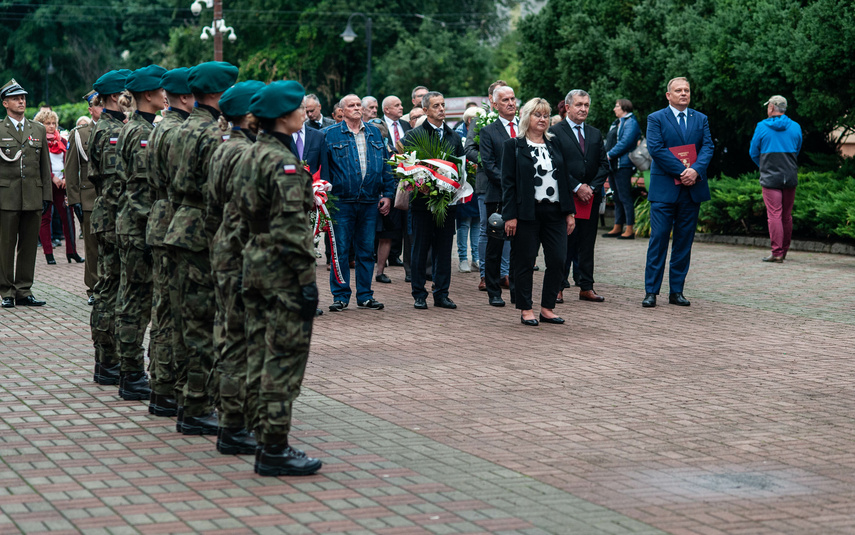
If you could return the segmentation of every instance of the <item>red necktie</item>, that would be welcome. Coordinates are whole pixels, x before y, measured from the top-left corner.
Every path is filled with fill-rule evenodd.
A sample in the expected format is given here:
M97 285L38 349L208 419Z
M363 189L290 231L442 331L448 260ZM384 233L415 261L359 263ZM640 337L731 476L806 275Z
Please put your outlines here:
M510 121L509 125L510 133L510 137L515 139L516 135L514 128L514 123Z
M393 123L394 129L395 144L396 146L400 139L400 137L397 120Z

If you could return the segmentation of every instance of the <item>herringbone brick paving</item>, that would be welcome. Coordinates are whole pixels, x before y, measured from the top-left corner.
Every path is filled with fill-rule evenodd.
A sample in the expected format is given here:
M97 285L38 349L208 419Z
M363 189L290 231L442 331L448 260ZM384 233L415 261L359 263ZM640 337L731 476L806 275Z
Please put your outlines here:
M307 479L254 477L249 457L220 457L211 439L176 435L172 420L151 417L143 404L118 400L115 389L91 383L91 347L80 265L38 266L36 294L50 301L47 307L2 310L0 324L0 533L208 533L658 533L854 533L855 529L853 352L855 299L855 261L851 257L793 252L784 266L759 263L766 250L696 243L686 293L693 306L641 309L645 242L599 241L595 288L608 299L601 304L579 302L571 288L557 310L569 324L522 327L513 308L490 308L474 274L454 274L451 292L460 309L415 311L401 269L389 268L392 285L373 284L385 311L349 310L317 319L309 369L297 410L296 443L326 461L321 474Z

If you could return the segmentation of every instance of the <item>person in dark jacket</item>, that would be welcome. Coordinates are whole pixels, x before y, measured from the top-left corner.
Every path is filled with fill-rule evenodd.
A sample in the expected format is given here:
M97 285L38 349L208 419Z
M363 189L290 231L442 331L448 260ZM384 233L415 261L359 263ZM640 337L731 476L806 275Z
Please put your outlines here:
M607 154L612 172L610 179L610 185L614 191L615 217L614 228L609 232L602 235L607 238L614 237L620 239L634 239L635 235L633 227L635 220L634 205L631 193L631 179L635 169L629 157L629 153L636 148L641 132L637 121L633 114L633 104L627 99L618 99L614 108L615 114L618 118L616 127L616 141L614 145L607 148Z
M797 159L802 143L802 132L800 126L785 115L787 108L787 100L784 96L774 95L766 103L768 118L758 123L750 145L750 155L760 169L760 182L767 211L768 224L772 249L770 256L763 259L764 262L782 263L785 258L791 242L792 226L792 215L798 172Z

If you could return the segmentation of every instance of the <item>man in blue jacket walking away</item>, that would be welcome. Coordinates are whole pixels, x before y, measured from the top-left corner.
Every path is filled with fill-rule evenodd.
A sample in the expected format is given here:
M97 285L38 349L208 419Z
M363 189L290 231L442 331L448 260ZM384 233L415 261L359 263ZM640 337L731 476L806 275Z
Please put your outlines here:
M764 262L783 263L790 245L793 225L792 215L798 172L797 159L802 143L802 131L798 124L785 115L787 108L787 100L784 96L774 95L766 103L768 118L758 123L750 145L750 155L760 169L760 182L767 211L768 224L772 249L771 255L763 259Z

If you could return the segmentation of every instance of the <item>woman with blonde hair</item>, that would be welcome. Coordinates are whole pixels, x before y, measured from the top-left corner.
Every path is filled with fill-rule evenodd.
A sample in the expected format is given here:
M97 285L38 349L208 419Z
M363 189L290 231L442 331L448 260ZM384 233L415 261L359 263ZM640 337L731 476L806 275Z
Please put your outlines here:
M69 216L66 201L64 171L68 141L62 138L58 129L58 114L48 109L40 111L33 120L41 123L45 126L51 164L52 195L53 207L58 212L62 226L66 247L66 254L69 264L72 260L81 264L85 260L77 254L74 238L73 220ZM52 210L48 210L42 217L39 237L47 263L52 265L56 263L53 254L53 245L51 241L51 228Z

